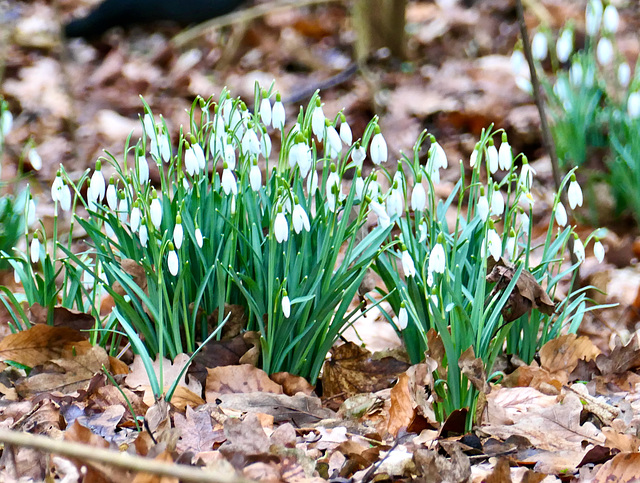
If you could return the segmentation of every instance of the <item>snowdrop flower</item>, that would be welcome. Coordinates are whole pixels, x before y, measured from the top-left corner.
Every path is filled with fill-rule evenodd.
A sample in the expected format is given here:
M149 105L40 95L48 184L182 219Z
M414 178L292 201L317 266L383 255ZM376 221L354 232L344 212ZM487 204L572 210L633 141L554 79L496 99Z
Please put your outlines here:
M118 209L118 215L120 220L123 224L127 222L128 215L129 209L129 204L124 192L121 191L120 194L121 194Z
M287 220L281 208L280 208L276 216L274 223L274 234L278 244L288 240L289 232L289 228Z
M13 123L13 117L10 111L6 110L1 113L0 119L0 133L3 138L9 133L12 127Z
M631 76L631 72L630 67L626 62L623 62L619 65L617 74L619 82L622 87L627 87L629 84Z
M566 210L562 202L558 202L556 206L555 213L555 219L557 224L561 227L567 226L566 225L568 220Z
M139 234L138 232L140 242L143 247L146 247L148 242L148 229L143 219L142 221L139 230Z
M387 210L389 217L397 216L401 217L403 213L403 198L401 190L396 187L391 189L387 196L386 203Z
M579 61L574 61L570 67L569 76L569 82L574 86L578 86L582 83L584 74L583 71L582 66Z
M589 0L586 7L586 15L585 13L586 21L586 31L589 36L594 36L598 31L600 27L603 12L603 8L601 0Z
M604 10L602 19L602 23L604 31L614 34L617 32L619 23L619 15L617 10L615 6L609 3Z
M285 318L289 318L290 314L291 307L290 300L286 291L286 289L283 293L283 297L281 302L282 312Z
M582 263L585 259L585 251L584 246L582 242L578 236L574 233L574 245L573 250L575 255L578 262L578 263Z
M527 213L522 212L520 218L522 230L525 232L523 233L529 233L530 221L529 217Z
M34 235L30 245L30 257L31 261L33 264L37 263L40 259L40 249L41 247L40 242L37 236L38 235Z
M223 163L227 163L227 167L232 170L234 170L236 166L236 157L235 146L233 145L231 136L223 141L222 146L222 152L224 160Z
M325 121L325 117L322 106L318 97L316 101L316 106L313 112L312 117L311 126L312 124L312 130L319 142L323 142L322 141L324 137Z
M195 240L198 247L202 248L203 244L203 236L201 230L198 226L196 226L195 231Z
M497 150L494 144L492 139L489 140L489 145L487 149L487 161L489 170L492 175L498 170L499 164L499 155Z
M310 231L310 224L308 216L306 212L302 206L296 200L296 204L293 209L292 218L292 223L295 231L298 235L303 229L306 231Z
M253 160L252 166L250 170L249 177L250 185L253 191L257 191L261 188L261 184L262 180L261 178L262 174L255 157Z
M374 164L378 165L383 162L387 161L388 154L388 150L386 142L378 126L376 126L374 135L371 142L370 149L371 159Z
M547 56L548 48L546 35L542 32L537 32L534 36L532 41L532 45L531 49L533 58L540 61L544 60Z
M151 153L155 155L157 159L160 158L166 162L170 161L171 155L171 148L168 136L163 132L161 132L156 135L151 137Z
M112 211L116 211L117 207L118 198L115 183L113 177L111 177L109 184L106 190L106 197L107 203L109 207Z
M506 257L510 260L514 260L516 256L517 240L515 232L512 229L509 236L506 241L505 252Z
M403 269L403 273L404 273L406 277L414 277L416 274L416 270L414 262L405 245L403 247L401 258L402 265Z
M470 167L473 168L475 167L479 153L479 147L477 143L473 150L470 157Z
M161 202L156 195L152 200L150 206L150 216L153 226L159 231L162 219L163 212Z
M171 275L176 276L179 270L179 261L178 256L173 245L170 241L168 246L169 250L167 260L167 264Z
M633 119L640 117L640 92L632 92L629 96L627 100L627 112L630 118Z
M400 311L399 309L398 317L397 326L399 330L405 330L408 324L408 315L404 302L401 302Z
M202 148L199 144L192 144L185 152L185 156L184 160L185 164L185 168L190 176L192 176L203 169L205 165L205 157Z
M353 138L351 129L349 125L346 120L346 118L342 113L341 118L340 133L340 137L346 146L351 146Z
M280 93L276 93L276 101L272 109L272 117L271 119L273 128L282 130L284 126L285 122L285 110L283 105L281 99Z
M101 162L98 160L96 163L96 167L94 172L90 180L88 197L92 201L98 201L102 202L105 196L106 186L105 179L101 171Z
M222 175L221 184L224 191L226 195L233 193L233 195L237 195L238 190L236 180L234 175L232 171L227 167L225 162L225 164Z
M173 237L173 241L175 248L179 250L182 246L184 235L183 227L181 222L181 218L180 214L177 214L176 219L176 223L174 226Z
M262 134L260 141L261 153L264 157L267 160L270 156L271 151L272 147L272 143L269 135L265 130Z
M593 247L594 255L600 264L601 263L602 263L604 259L605 255L605 250L603 244L598 240L597 240Z
M263 92L263 97L260 104L259 111L261 119L265 126L269 126L272 121L272 110L271 105L269 99L266 95L266 92Z
M355 180L355 196L356 200L362 200L365 183L363 178L362 177L362 172L360 168L359 168L357 172L357 176Z
M556 47L556 52L559 62L563 63L567 62L573 50L573 33L572 29L565 28L560 35L557 42Z
M426 204L426 193L424 187L421 182L421 177L422 176L418 175L414 187L412 191L411 200L411 207L413 211L424 211Z
M530 192L533 181L533 177L536 173L534 169L530 166L526 158L523 158L522 166L521 171L518 182L518 185L523 191Z
M151 141L155 136L156 132L155 127L155 123L152 116L148 113L144 113L146 114L143 117L143 128L145 133L149 138Z
M446 261L444 249L441 243L439 241L434 247L431 252L429 256L428 266L428 270L429 274L438 273L444 273L446 264Z
M357 164L361 166L363 162L366 158L366 150L361 146L359 142L356 142L354 149L352 150L351 157L353 161Z
M489 214L489 205L487 197L484 191L484 187L480 187L480 197L476 206L476 210L483 222L487 221Z
M378 220L377 222L380 227L384 229L390 225L390 218L385 209L378 201L371 201L369 205L372 210L377 216Z
M39 171L42 167L42 159L38 153L35 148L33 148L29 150L28 157L30 163L34 170Z
M137 175L140 184L143 185L149 181L149 166L146 158L143 154L142 156L136 156Z
M311 197L315 196L316 193L318 188L318 175L316 170L314 169L312 172L311 176L307 177L307 191Z
M255 131L250 127L249 127L242 138L241 146L243 153L248 153L256 156L260 154L260 143L257 136Z
M328 150L331 158L335 158L341 153L342 147L342 141L338 133L333 125L329 125L327 128L327 143L329 148Z
M606 37L604 37L599 40L596 51L597 58L599 63L604 66L609 65L612 61L614 56L613 45L610 39Z
M499 169L506 170L510 170L512 165L513 159L511 146L508 142L506 133L502 132L502 142L498 154L498 163Z
M429 152L429 157L434 160L433 165L434 167L439 169L448 167L448 162L446 154L444 150L433 135L430 135L431 145Z
M35 203L32 197L30 195L25 211L25 217L27 222L26 225L27 227L31 226L35 223L36 219L36 214Z
M378 182L377 181L377 175L375 172L370 175L370 180L368 186L367 195L372 199L377 199L379 195L380 190L380 186Z
M64 182L61 176L61 171L59 170L56 175L51 187L51 197L54 202L60 202L60 193Z
M577 205L578 206L582 206L583 202L583 194L581 188L576 179L572 173L571 180L568 190L568 199L571 209L575 209Z
M130 227L132 232L135 233L137 232L140 226L141 220L141 211L138 205L137 199L133 204L130 217Z
M500 190L496 184L491 198L491 214L498 216L501 216L504 212L505 205L504 198Z
M502 255L502 241L494 228L490 228L487 234L487 247L491 256L492 256L497 263Z
M419 237L418 240L420 243L424 242L427 238L428 233L428 229L427 225L425 221L422 221L418 227L418 233Z

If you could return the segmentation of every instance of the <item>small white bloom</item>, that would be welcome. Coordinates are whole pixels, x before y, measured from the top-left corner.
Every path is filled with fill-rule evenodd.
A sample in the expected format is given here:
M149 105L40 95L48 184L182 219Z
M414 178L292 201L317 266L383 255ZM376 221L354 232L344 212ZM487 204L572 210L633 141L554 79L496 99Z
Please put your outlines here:
M342 121L344 122L341 122L340 131L340 136L341 140L346 144L344 145L350 146L352 143L353 138L351 129L349 125L346 121Z
M272 111L272 124L273 128L282 130L284 126L285 122L285 110L283 105L281 101L277 100L274 105Z
M223 169L222 177L221 182L222 187L226 195L233 193L233 195L237 195L237 185L235 177L231 169Z
M224 161L227 165L228 168L232 170L235 169L236 163L236 154L234 146L229 139L224 139L222 146L222 150Z
M148 238L148 230L146 224L142 223L139 229L139 239L142 246L145 247L147 246Z
M640 92L633 92L629 94L627 102L627 113L631 119L637 119L640 115Z
M575 209L577 205L578 206L582 206L583 202L583 194L580 186L573 176L569 185L568 192L568 199L571 209Z
M523 212L520 217L521 222L521 226L524 232L527 233L529 232L530 222L529 215Z
M416 182L413 189L411 199L411 207L413 211L421 211L425 209L426 203L426 193L424 187L421 182Z
M28 154L28 158L30 163L34 170L39 171L42 167L42 159L38 153L35 148L31 148Z
M382 134L378 132L373 137L370 147L371 159L374 164L378 165L383 162L387 161L388 154L388 150L386 142Z
M265 159L269 158L271 153L272 145L271 139L268 133L266 131L262 133L262 135L260 141L261 154L263 155Z
M157 230L161 229L160 228L163 213L161 201L157 198L154 198L150 205L150 216L152 223Z
M173 242L175 246L175 248L179 250L181 247L183 242L184 234L183 227L181 223L177 223L174 227L173 236Z
M130 220L130 226L131 230L133 233L137 232L140 226L141 220L141 211L136 202L133 207L131 211Z
M114 183L110 183L106 191L106 197L107 203L109 207L114 212L117 208L118 197L115 185Z
M137 171L138 179L140 184L142 185L149 181L149 167L148 162L145 156L136 156Z
M528 67L527 62L523 53L521 50L514 50L510 58L510 64L513 74L520 76L527 72L528 72Z
M318 187L318 174L316 170L313 170L311 175L307 179L307 190L308 194L312 197L316 194Z
M613 60L614 54L613 45L610 39L606 37L604 37L599 40L596 51L596 55L599 63L604 66L609 65Z
M261 119L265 126L271 125L272 120L272 110L271 105L269 99L265 97L261 101L259 111Z
M502 141L498 154L498 161L499 169L505 170L509 170L511 168L513 159L511 145L506 141Z
M282 311L285 318L289 318L290 314L291 307L290 300L287 294L282 299L281 305L282 307Z
M185 156L184 160L187 173L191 176L200 171L204 168L205 164L205 158L204 153L202 149L199 144L194 144L189 147L185 152Z
M10 111L7 110L2 112L0 119L0 132L3 138L9 133L12 127L13 123L13 117Z
M490 229L487 234L487 244L490 255L494 258L495 261L499 261L502 254L502 242L500 238L495 229Z
M310 231L310 224L308 216L305 210L300 204L296 204L293 209L292 218L292 223L295 231L298 235L303 229L306 231Z
M284 214L281 211L277 213L274 223L274 231L275 237L278 243L281 243L288 240L289 232L289 228L287 220Z
M380 227L384 229L390 225L390 220L389 216L386 211L386 210L379 202L375 201L371 201L369 206L372 210L377 216L378 220L377 222Z
M199 227L198 226L195 230L195 237L196 243L198 246L198 247L202 248L203 244L203 236L201 231Z
M491 212L493 215L500 216L504 213L505 203L502 193L496 185L491 198Z
M376 179L374 178L369 182L367 194L371 199L377 199L379 195L380 190L380 186Z
M425 221L422 221L418 227L418 233L419 237L418 240L420 243L424 242L427 238L428 233L428 229L427 225Z
M104 199L106 190L106 183L103 175L100 169L97 169L92 175L90 182L89 189L90 193L89 197L94 201L100 201L100 202Z
M605 32L608 32L613 34L617 32L619 23L619 14L615 6L609 3L604 10L602 21L603 28Z
M358 176L355 181L355 196L356 200L362 200L362 197L364 189L365 184L364 179L360 176Z
M340 179L338 175L335 171L332 171L329 176L327 180L326 188L326 192L327 204L330 211L335 211L337 207L337 203L340 199L341 191L341 186Z
M472 168L476 166L479 151L477 147L477 145L472 152L470 158L470 167Z
M593 252L594 250L594 255L600 264L601 263L602 263L604 259L605 255L605 250L603 245L598 239L594 245Z
M428 273L444 273L446 265L446 259L444 249L441 243L437 243L432 250L429 256L428 267Z
M143 117L143 127L145 134L150 138L148 139L153 139L155 136L156 131L155 130L155 124L153 118L149 113L145 113Z
M516 238L515 236L511 236L507 238L505 249L505 254L509 260L514 260L516 256L517 242Z
M60 206L62 210L66 212L70 210L71 206L71 192L69 186L65 184L61 189L59 195Z
M163 132L157 134L157 141L156 141L155 137L152 137L151 146L152 152L154 152L160 156L164 162L168 162L171 158L171 148L168 135ZM154 150L154 143L158 142Z
M525 191L530 192L533 181L533 177L536 173L534 168L533 168L527 163L523 163L518 183L519 187Z
M435 138L434 138L431 145L429 154L433 159L433 164L434 168L443 169L448 167L448 162L446 154L444 150L438 142L435 142Z
M547 40L546 35L542 32L537 32L533 37L531 49L533 58L540 61L544 60L547 56L548 50Z
M333 125L329 125L327 128L327 143L329 148L328 150L331 158L335 158L341 153L342 147L342 141L338 133Z
M175 250L171 250L168 255L167 262L169 270L171 274L171 275L175 276L178 274L179 268L179 261L178 256Z
M617 74L619 83L623 87L628 87L631 77L631 70L629 64L625 62L623 62L619 65Z
M589 0L586 7L586 31L589 36L593 36L596 35L600 27L603 12L603 8L601 0Z
M250 185L253 191L259 191L261 187L262 178L261 177L261 171L257 163L253 164L250 170L249 177Z
M126 198L127 197L124 197L120 199L118 209L118 215L120 220L123 224L127 222L128 215L129 209L129 204Z
M51 197L54 202L59 202L60 200L60 193L62 188L64 184L63 180L61 176L57 175L54 180L51 187Z
M558 60L563 63L567 62L573 50L573 32L570 28L565 28L560 35L557 42L556 47L556 52Z
M396 216L401 217L404 209L403 204L403 198L402 193L400 189L392 189L387 196L386 203L387 211L390 217Z
M559 202L556 207L555 214L555 219L557 224L561 227L567 226L566 225L568 220L566 210L562 202Z
M319 142L323 142L322 141L324 137L325 121L325 117L322 106L316 106L313 112L312 117L311 126L312 124L312 130Z
M31 242L30 249L30 257L31 261L33 264L37 263L40 259L40 247L41 247L39 239L35 235Z
M497 150L494 144L490 144L487 149L488 167L491 174L494 174L498 170L499 164L499 155Z
M576 236L574 239L574 248L573 246L574 253L577 259L578 263L582 263L585 259L585 251L584 246L581 240Z
M16 270L14 269L13 273L14 277L14 282L17 284L21 283L20 273ZM84 274L89 273L85 271Z
M489 205L488 200L485 194L482 194L478 200L476 207L477 212L483 222L487 221L489 214Z
M407 249L402 251L401 259L403 271L406 277L413 277L416 275L416 271L414 262Z
M583 80L584 74L582 66L579 61L573 61L569 71L569 81L573 86L577 86L581 85ZM567 85L566 90L567 95L563 98L560 96L562 100L568 102L567 98L569 90ZM554 90L555 92L555 85Z
M254 155L259 155L261 150L259 141L255 131L252 129L247 129L242 139L241 145L243 153L247 154L246 153Z
M361 166L363 162L366 158L366 152L365 148L359 145L352 150L351 156L353 161L357 164Z
M403 330L407 328L408 322L408 314L406 308L402 305L399 311L397 326L399 330Z
M34 198L30 198L26 206L25 215L25 217L27 221L27 227L31 226L35 223L36 219L36 214L35 203L33 199Z

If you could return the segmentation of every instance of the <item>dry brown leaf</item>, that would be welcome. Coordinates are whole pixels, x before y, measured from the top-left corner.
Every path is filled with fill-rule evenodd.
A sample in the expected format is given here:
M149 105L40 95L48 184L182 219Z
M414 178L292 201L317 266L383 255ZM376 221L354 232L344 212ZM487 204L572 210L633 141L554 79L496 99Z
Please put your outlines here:
M586 336L579 337L575 334L566 334L558 337L547 342L540 350L540 362L542 367L553 373L563 371L570 373L576 368L579 360L589 361L595 359L601 352Z
M180 431L180 438L177 443L176 449L181 453L188 451L195 453L212 450L215 443L220 443L226 440L222 428L214 430L211 415L208 409L204 406L195 410L187 405L185 416L177 412L174 416L174 427Z
M245 466L248 456L264 454L269 453L270 442L256 414L250 413L245 416L244 420L233 418L229 418L224 424L224 431L227 441L220 446L219 450L232 464L235 468L240 469Z
M128 421L132 422L135 416L144 416L148 408L143 402L141 397L127 388L123 387L118 388L114 386L108 385L99 388L89 396L86 409L86 413L100 413L104 411L108 408L115 405L120 405L125 408L124 418ZM129 403L133 409L135 415L131 414L129 407ZM127 400L123 397L126 396Z
M400 429L408 427L414 417L416 404L409 388L409 377L406 373L400 375L397 383L391 390L390 397L389 420L387 430L392 436L396 437Z
M462 373L480 393L489 394L491 388L488 384L483 362L481 358L477 358L476 359L472 345L463 352L458 360L458 365Z
M287 372L279 372L270 375L270 378L276 383L282 386L284 394L292 396L300 392L308 396L312 395L314 392L314 388L305 378L291 374Z
M135 284L145 292L147 288L147 281L145 269L139 262L131 259L123 259L120 263L122 270L130 276ZM122 296L126 295L127 293L120 283L116 281L113 285L113 290L118 294Z
M563 386L567 384L569 375L565 372L557 372L553 374L542 368L532 364L529 366L520 366L503 380L502 385L507 388L518 387L529 387L540 391L549 395L555 395L559 394Z
M145 473L139 472L135 477L131 483L179 483L179 479L177 477L161 476L154 474ZM160 463L174 463L173 459L170 453L165 450L155 457L154 460Z
M57 359L87 350L91 347L86 338L81 332L67 327L55 327L39 324L27 330L8 335L0 343L0 360L10 360L33 368L50 360Z
M87 331L95 328L96 321L94 317L89 314L65 308L66 307L58 306L53 308L53 321L52 325L56 327L66 327L80 331ZM29 307L29 320L35 325L41 324L43 325L47 324L48 309L36 303Z
M627 371L631 371L640 367L640 351L638 338L639 336L637 333L625 347L616 347L609 356L602 354L596 358L596 364L598 368L603 375L618 374L623 373Z
M420 449L415 452L414 457L417 475L433 483L465 483L470 480L471 472L470 460L462 451L458 445L452 445L450 450L451 454L451 459L439 454L437 450L430 450Z
M640 472L640 453L619 453L601 467L596 474L591 483L607 483L611 482L622 483L637 483Z
M207 402L214 402L220 394L261 392L265 392L279 394L283 394L283 388L270 379L266 372L251 365L247 364L236 366L225 366L208 369L208 373L205 390L205 395Z

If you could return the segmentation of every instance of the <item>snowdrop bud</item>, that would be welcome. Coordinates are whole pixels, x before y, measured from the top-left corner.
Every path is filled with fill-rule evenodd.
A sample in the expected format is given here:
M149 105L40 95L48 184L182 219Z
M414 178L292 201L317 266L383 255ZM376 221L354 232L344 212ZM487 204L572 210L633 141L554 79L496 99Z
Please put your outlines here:
M20 273L16 270L14 269L13 273L14 277L14 282L17 284L21 283ZM87 273L86 271L85 273Z
M269 135L265 130L262 134L260 141L261 153L264 157L267 160L270 156L271 151L272 147L272 143Z
M109 208L114 212L117 208L117 204L118 200L116 188L113 176L112 178L111 176L109 184L106 191L106 198Z
M226 195L233 193L233 195L237 195L237 185L235 177L232 171L225 167L223 170L221 182L222 188Z
M581 188L576 179L572 173L571 180L568 190L568 199L571 209L575 209L577 205L578 206L582 206L583 202L583 194Z
M599 63L604 66L608 65L612 62L614 54L613 45L610 39L606 37L602 37L598 43L596 52L597 58Z
M33 148L29 150L28 157L30 163L34 170L39 171L42 167L42 159L38 153L35 148Z
M342 142L340 136L333 125L329 125L327 128L327 142L329 149L329 153L331 158L335 158L341 153L342 147Z
M377 222L380 227L384 229L390 225L390 219L384 207L377 201L371 201L369 205L372 210L377 216L378 220Z
M149 180L149 167L148 162L145 156L141 155L142 156L136 156L136 163L138 180L141 185L146 184Z
M169 139L168 135L163 132L158 134L158 140L157 138L158 146L155 152L159 152L162 159L166 163L170 162L171 156L171 148ZM152 147L153 145L153 138L152 140Z
M345 144L345 145L350 146L352 143L353 138L351 129L349 125L346 120L345 114L341 114L340 137Z
M403 198L401 190L397 188L392 188L387 196L386 203L388 215L391 217L396 216L401 217L403 213Z
M202 248L203 244L203 236L201 231L199 227L196 226L195 231L195 237L196 243L198 246L198 247Z
M427 225L425 221L424 221L422 222L421 222L418 228L418 233L419 237L418 240L420 243L424 242L427 238L428 233L428 229Z
M312 130L319 142L323 142L322 141L324 137L325 121L325 117L319 97L316 100L316 106L313 112L312 117L311 126L312 124Z
M532 41L532 45L531 49L533 58L540 61L544 60L547 56L548 48L546 35L542 32L537 32L534 36Z
M143 219L139 229L139 239L142 246L145 247L147 246L148 238L148 229Z
M484 187L480 187L480 196L478 202L476 206L476 210L483 222L487 221L489 214L489 205L487 197L484 191Z
M444 251L442 244L439 241L434 247L429 255L428 268L428 273L444 273L446 265L446 259Z
M289 233L289 229L287 220L281 208L280 208L276 216L274 223L274 234L278 244L288 240Z
M307 191L311 197L315 196L316 193L318 188L318 175L316 170L313 170L311 175L307 179Z
M0 119L0 137L5 137L10 131L12 127L13 123L13 117L10 111L6 110L1 113Z
M242 139L241 146L244 153L255 155L259 155L261 150L260 147L260 143L256 134L252 127L250 126L245 133Z
M353 161L357 164L361 166L363 162L366 158L366 150L361 146L359 142L356 142L354 149L352 151L351 156Z
M497 263L502 255L502 241L494 228L490 228L487 234L487 246L490 254Z
M424 211L426 204L426 193L424 187L421 182L421 177L419 174L418 176L412 192L411 201L411 207L413 211Z
M285 110L283 105L281 99L280 93L276 93L276 101L273 107L272 112L272 124L273 128L282 130L284 126L285 122Z
M510 62L511 68L513 73L517 76L521 75L528 70L527 62L522 51L518 50L514 50L510 58Z
M429 156L433 161L433 165L435 169L446 168L448 167L448 162L446 154L444 150L433 135L430 135L431 145L429 152Z
M261 119L265 126L269 126L272 121L272 110L271 105L269 100L266 96L266 92L263 92L263 97L260 104L259 111Z
M632 92L629 96L627 100L627 112L630 118L633 119L640 117L640 92Z
M559 62L563 63L567 62L573 50L573 32L570 28L565 28L560 35L557 42L556 47L556 52Z
M181 217L179 213L176 217L176 223L174 227L173 236L173 243L175 244L175 248L179 250L182 245L184 236L183 227L181 221Z
M515 231L511 230L506 242L505 250L505 254L509 260L514 260L516 256L517 242Z
M525 157L523 161L520 175L518 183L519 187L524 191L529 192L531 188L533 180L533 177L536 173L534 169L529 165Z
M168 246L169 250L167 260L167 264L171 275L176 276L179 270L179 261L178 256L173 245L170 241Z
M487 157L488 167L491 174L493 174L498 170L499 164L499 155L497 150L494 144L492 139L489 139L489 145L487 149Z
M184 160L186 172L191 176L205 168L205 157L202 148L199 144L192 144L185 152L185 156Z
M365 183L363 178L361 176L361 172L359 169L359 173L358 176L355 180L355 199L358 200L362 200Z
M527 233L529 232L530 222L529 215L523 212L520 218L521 222L521 226L524 232Z
M491 199L491 212L493 215L500 216L504 213L505 203L502 193L497 185L495 185L493 193Z
M371 159L374 164L378 165L383 162L387 161L388 154L388 150L386 142L378 126L376 126L374 135L372 139L370 147Z
M406 277L413 277L416 275L416 271L414 262L411 256L404 245L403 247L401 258L402 265L404 273Z
M602 21L604 31L614 34L617 32L619 23L619 15L617 10L615 6L610 3L604 10Z
M62 187L60 193L60 206L63 211L68 212L71 208L71 192L69 186L65 184Z
M258 165L256 157L254 159L250 170L249 177L250 185L253 191L259 191L261 187L261 171Z
M310 224L308 216L305 210L300 204L296 203L293 210L292 217L292 223L295 231L298 235L303 229L306 231L310 231Z
M125 195L123 191L121 191L120 194L120 200L118 208L118 215L120 220L123 224L127 222L129 208L129 204Z
M593 36L596 35L600 27L603 12L603 8L601 0L589 0L586 7L586 12L585 16L586 24L586 31L589 36Z
M573 250L578 262L578 263L582 263L585 259L585 251L584 246L582 242L578 236L574 232L574 245Z
M470 157L470 167L473 168L475 167L479 153L479 148L477 143L473 150Z
M133 204L131 212L130 221L130 227L132 232L135 233L137 232L140 226L141 220L141 211L138 204L137 199Z
M558 202L556 206L555 213L555 219L557 224L561 227L567 226L566 225L568 220L566 210L562 202Z
M498 159L499 169L506 170L510 170L513 161L512 150L510 145L507 140L507 135L503 131L502 136L502 142L499 151L498 155Z
M31 226L35 223L36 219L36 214L35 203L32 197L30 197L28 203L27 203L25 212L26 224L27 227Z
M631 72L630 65L625 62L623 62L619 65L617 74L619 83L621 86L626 88L629 84L631 76Z
M408 314L404 302L402 302L401 305L398 315L398 319L397 326L399 330L405 330L408 324Z
M106 188L106 183L103 175L101 171L101 162L98 160L96 163L96 168L91 178L89 188L89 198L95 201L100 201L100 202L104 199Z
M288 296L286 291L284 291L282 300L281 305L282 311L285 318L289 318L290 314L291 307L290 300Z
M163 213L161 201L157 197L154 191L154 197L150 205L150 216L153 226L158 230L160 229Z
M30 257L31 261L33 264L37 263L40 259L40 251L41 247L40 242L37 236L38 235L34 235L30 245Z
M605 250L603 244L598 240L597 240L593 247L594 255L600 264L601 263L602 263L604 259L605 255Z
M151 140L155 138L156 133L155 128L155 124L153 118L149 113L145 113L143 117L143 128L145 133L149 138Z

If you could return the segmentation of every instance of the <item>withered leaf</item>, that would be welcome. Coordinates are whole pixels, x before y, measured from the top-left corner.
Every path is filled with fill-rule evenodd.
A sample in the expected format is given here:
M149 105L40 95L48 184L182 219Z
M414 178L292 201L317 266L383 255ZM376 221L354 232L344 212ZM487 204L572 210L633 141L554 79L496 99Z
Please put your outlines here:
M483 362L481 358L476 358L474 352L473 347L469 346L461 355L458 361L458 365L461 371L478 391L485 394L491 393L491 388L488 384Z
M146 291L147 287L147 279L144 267L138 262L132 259L122 259L120 263L121 269L132 278L134 283L139 286L141 290ZM127 292L117 280L113 285L113 290L118 294L122 296L126 295Z
M576 367L580 359L588 361L596 358L601 352L586 336L579 337L575 334L566 334L558 337L547 342L540 350L540 358L541 366L551 372L565 371L571 373Z
M592 481L594 483L604 483L614 481L620 483L628 483L637 482L640 471L640 453L635 452L633 453L620 453L615 456L604 464L598 471Z
M270 377L273 381L282 386L284 393L290 396L293 396L299 392L300 392L306 395L312 395L314 391L314 387L305 379L303 377L294 375L287 372L279 372L270 375Z
M640 349L637 334L626 346L620 347L616 347L609 356L602 354L596 358L596 365L603 375L618 374L634 370L640 367Z
M390 397L389 420L387 430L393 437L397 436L399 430L408 427L414 417L415 413L416 404L409 388L409 375L405 373L400 375L397 383L391 390Z
M282 386L272 381L266 373L260 369L248 364L236 366L225 366L208 369L205 392L207 402L214 402L220 394L260 392L266 392L279 394L283 393Z
M95 318L89 314L73 310L60 306L56 306L53 310L53 326L58 327L66 327L80 331L92 330L95 326ZM36 303L29 307L29 320L34 324L47 324L48 309Z
M197 410L187 406L185 416L177 412L174 416L174 422L176 429L180 430L181 434L176 449L180 452L190 451L196 453L212 450L214 444L225 441L226 438L222 429L214 431L211 416L205 405Z

